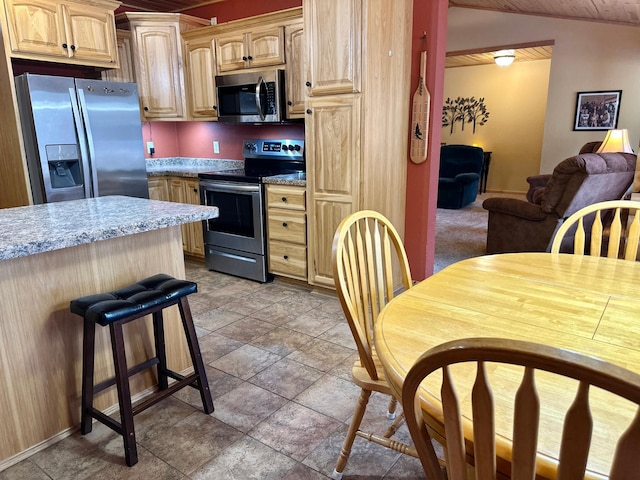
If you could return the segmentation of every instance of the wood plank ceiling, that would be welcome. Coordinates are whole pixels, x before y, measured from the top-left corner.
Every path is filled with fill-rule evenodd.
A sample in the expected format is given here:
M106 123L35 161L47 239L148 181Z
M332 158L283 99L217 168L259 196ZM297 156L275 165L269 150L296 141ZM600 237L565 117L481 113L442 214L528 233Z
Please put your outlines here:
M512 13L531 14L560 18L601 21L629 25L640 26L640 0L449 0L450 6L492 10ZM122 0L124 6L150 11L177 12L219 2L224 0ZM245 1L243 0L225 0L228 1ZM428 0L413 0L417 1L430 1Z
M529 14L569 19L589 20L636 26L640 26L640 0L449 0L450 7L465 7L506 12L511 13Z
M147 11L165 12L176 13L190 9L204 6L220 2L225 0L122 0L122 7L130 7L138 10Z

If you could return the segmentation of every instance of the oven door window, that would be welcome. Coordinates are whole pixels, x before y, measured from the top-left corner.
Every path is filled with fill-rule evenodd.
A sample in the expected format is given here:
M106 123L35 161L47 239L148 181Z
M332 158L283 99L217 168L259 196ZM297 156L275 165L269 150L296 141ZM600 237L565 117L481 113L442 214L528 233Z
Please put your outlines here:
M207 220L208 230L218 232L236 235L243 237L253 238L255 235L254 214L254 203L252 194L246 194L225 192L206 190L206 205L216 205L219 209L219 217Z

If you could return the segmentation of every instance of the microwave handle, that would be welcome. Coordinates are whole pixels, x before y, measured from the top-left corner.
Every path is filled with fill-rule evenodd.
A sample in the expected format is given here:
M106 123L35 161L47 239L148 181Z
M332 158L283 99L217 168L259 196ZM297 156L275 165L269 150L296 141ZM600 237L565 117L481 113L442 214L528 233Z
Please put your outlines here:
M262 90L265 83L263 78L264 77L260 76L256 85L256 94L255 92L257 110L260 116L260 118L263 122L265 119L265 113L263 110L261 103L261 98L260 100Z

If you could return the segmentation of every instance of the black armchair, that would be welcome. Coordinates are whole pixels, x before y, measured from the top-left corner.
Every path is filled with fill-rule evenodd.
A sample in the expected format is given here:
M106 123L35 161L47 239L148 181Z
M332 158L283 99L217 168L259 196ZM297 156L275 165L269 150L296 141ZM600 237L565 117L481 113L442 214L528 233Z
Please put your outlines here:
M482 148L464 145L443 145L441 149L437 204L437 208L459 209L475 201L478 191L479 181L484 159L484 154Z

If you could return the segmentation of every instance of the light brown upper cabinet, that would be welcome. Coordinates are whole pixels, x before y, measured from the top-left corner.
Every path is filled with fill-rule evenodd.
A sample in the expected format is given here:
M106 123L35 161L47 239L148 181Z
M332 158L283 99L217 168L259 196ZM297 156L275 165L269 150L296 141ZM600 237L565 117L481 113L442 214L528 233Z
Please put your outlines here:
M304 0L305 35L310 46L307 50L308 54L308 64L307 83L309 96L361 92L361 61L362 9L361 0Z
M192 119L203 120L217 120L217 103L215 87L215 49L212 35L201 38L193 38L185 39L185 47L186 61L185 70L189 115Z
M284 45L284 30L282 26L271 26L269 27L256 28L249 32L243 31L225 33L216 37L216 53L217 67L219 73L250 68L284 64L285 60Z
M11 56L17 58L102 67L118 67L118 62L114 16L114 11L121 2L106 0L95 0L91 2L70 0L61 1L45 0L4 0L8 28Z
M185 106L186 102L182 54L183 50L181 32L209 25L206 20L179 14L171 14L147 12L128 12L118 16L118 27L130 30L135 74L138 85L142 117L146 120L183 120L187 118Z
M285 26L286 76L286 88L287 118L303 118L305 110L305 96L306 88L305 84L306 68L306 53L304 41L304 32L302 18L298 21Z
M135 82L135 77L131 46L131 33L128 31L120 29L116 30L117 42L117 49L120 67L116 69L107 69L102 71L101 74L102 79L106 81L125 82Z

